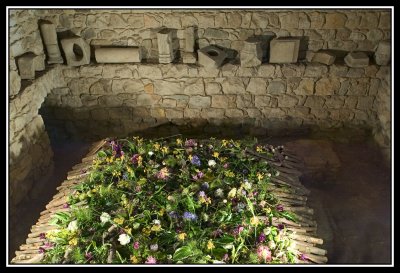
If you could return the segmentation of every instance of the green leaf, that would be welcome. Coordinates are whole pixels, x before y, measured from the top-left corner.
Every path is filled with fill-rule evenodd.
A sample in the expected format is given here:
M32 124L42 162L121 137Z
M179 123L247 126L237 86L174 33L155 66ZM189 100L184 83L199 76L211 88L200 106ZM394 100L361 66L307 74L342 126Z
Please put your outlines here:
M232 235L225 235L220 239L217 241L222 244L227 244L232 243L236 240L235 239Z
M99 151L97 154L98 157L102 158L107 156L107 154L103 151Z
M192 249L188 246L184 246L182 247L177 249L174 254L173 256L173 260L176 261L182 260L187 258L191 256L192 254Z

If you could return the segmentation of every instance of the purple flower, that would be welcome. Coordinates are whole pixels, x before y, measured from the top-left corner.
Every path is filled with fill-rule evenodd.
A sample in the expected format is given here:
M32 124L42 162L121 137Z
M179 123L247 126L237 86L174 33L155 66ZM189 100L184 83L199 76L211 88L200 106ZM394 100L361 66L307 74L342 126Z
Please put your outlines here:
M196 221L197 219L197 215L189 212L184 212L183 217L184 219L192 221Z
M121 157L124 153L122 150L122 146L114 141L111 141L110 145L111 144L114 156L117 158Z
M199 197L206 197L206 195L204 191L200 191L199 193Z
M133 245L133 247L135 250L139 249L140 245L138 241L135 241Z
M155 260L157 259L152 256L149 256L145 262L145 264L156 264L157 261Z
M284 229L285 226L282 224L278 224L278 229L280 230Z
M284 209L283 205L279 204L276 206L276 209L280 212L282 212Z
M264 233L263 232L259 235L258 240L261 244L262 243L266 240L266 237Z
M198 172L197 175L200 180L202 177L204 177L204 173L202 172Z
M39 252L40 253L44 253L45 251L46 250L42 247L39 247L38 253Z
M50 248L54 246L54 243L48 242L46 242L43 247L46 248L44 249Z
M128 180L129 177L127 173L124 173L122 177L123 177L124 180Z
M227 169L229 166L228 162L227 164L226 162L223 166L223 168Z
M69 204L68 203L64 203L66 204L63 204L63 208L69 208Z
M229 259L229 255L226 253L223 257L222 261L223 260L225 262Z
M240 226L236 227L233 231L233 235L235 236L240 234L244 229L244 227L243 226Z
M210 234L215 238L221 236L223 233L221 229L218 229L214 231Z
M193 147L197 146L197 142L193 139L190 139L185 141L185 146L188 147Z
M44 233L40 233L39 235L40 239L45 239L46 238L46 234Z
M131 159L132 164L137 164L138 162L139 154L134 154Z
M86 253L85 254L85 258L88 260L86 261L91 261L89 260L93 259L93 255L92 252L88 252Z
M201 164L200 158L196 155L194 155L191 160L191 163L197 166L200 166Z
M266 246L260 245L257 249L257 254L259 261L268 262L272 260L272 257L270 249Z
M299 259L304 261L308 259L308 258L305 254L301 253L299 256Z

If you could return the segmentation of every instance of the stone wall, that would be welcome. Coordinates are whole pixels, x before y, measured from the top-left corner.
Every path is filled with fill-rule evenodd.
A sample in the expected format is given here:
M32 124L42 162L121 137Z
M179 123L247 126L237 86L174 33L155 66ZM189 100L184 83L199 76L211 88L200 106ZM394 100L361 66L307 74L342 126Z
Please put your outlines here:
M59 133L75 134L77 130L92 136L127 133L166 123L197 125L206 122L217 125L224 123L245 124L273 131L312 125L321 128L338 128L344 126L360 126L373 128L376 141L388 150L390 143L390 68L371 65L365 68L349 68L341 64L340 57L335 65L327 66L307 63L302 59L310 60L314 52L320 49L333 49L340 56L349 51L367 51L371 55L379 41L391 39L391 13L387 10L177 10L97 10L79 9L75 10L15 9L9 13L9 57L10 161L10 185L13 204L17 204L51 164L51 151L41 115L37 112L48 93L44 113L50 124L62 129ZM16 59L24 53L31 52L44 57L43 43L38 28L39 20L48 20L55 24L59 33L69 31L84 38L90 45L93 53L95 47L108 45L141 46L146 64L114 65L96 65L92 55L92 64L78 68L54 67L45 73L38 73L34 81L20 80ZM174 64L168 65L150 64L157 62L158 52L156 34L163 27L174 28L175 44L181 49L185 46L184 31L187 26L195 26L196 49L212 43L230 49L231 61L220 69L212 70L192 65ZM303 37L300 52L300 64L278 65L263 64L260 68L240 69L235 51L240 51L244 40L252 36L258 36L263 39L273 36L290 36Z
M9 152L10 182L9 187L10 193L11 209L22 200L33 186L41 180L46 179L47 175L51 174L53 164L52 159L53 153L50 144L48 135L45 129L44 122L41 116L38 112L48 93L56 87L66 85L63 81L60 66L56 66L45 72L33 82L26 83L18 94L11 97L9 101Z
M268 133L276 134L284 132L291 128L298 128L312 126L325 129L347 127L378 128L378 116L386 117L385 123L389 117L379 111L388 103L377 94L387 97L389 67L371 65L365 68L349 68L345 65L299 64L286 64L280 65L264 64L257 68L243 68L238 65L226 64L220 69L213 69L181 64L156 64L122 65L103 64L64 69L63 75L67 84L64 88L53 89L46 99L46 116L53 127L66 129L58 133L71 136L78 132L87 136L100 137L112 134L122 135L167 123L179 125L192 125L199 122L217 125L229 123L247 125L258 128L265 128Z

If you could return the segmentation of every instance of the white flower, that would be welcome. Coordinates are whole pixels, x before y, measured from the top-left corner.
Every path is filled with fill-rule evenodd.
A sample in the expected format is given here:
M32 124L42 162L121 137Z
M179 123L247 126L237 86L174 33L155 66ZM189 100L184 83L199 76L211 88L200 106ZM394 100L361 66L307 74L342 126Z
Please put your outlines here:
M148 155L152 156L154 153L155 152L150 151L149 150Z
M130 236L126 234L122 234L120 235L119 236L118 241L119 241L121 245L125 245L129 243L131 238L130 237Z
M252 188L252 184L250 182L246 181L244 184L244 188L247 190L250 190Z
M223 203L227 203L227 200L225 199L224 198Z
M106 212L103 212L100 217L101 223L106 223L110 221L111 220L111 216Z
M78 230L78 224L77 220L73 220L75 221L71 221L69 224L67 229L70 231L73 231L71 232Z
M160 225L160 223L161 225L160 220L156 219L152 221L154 222L153 223L156 225Z
M216 161L214 160L209 160L208 163L209 166L212 167L216 165Z

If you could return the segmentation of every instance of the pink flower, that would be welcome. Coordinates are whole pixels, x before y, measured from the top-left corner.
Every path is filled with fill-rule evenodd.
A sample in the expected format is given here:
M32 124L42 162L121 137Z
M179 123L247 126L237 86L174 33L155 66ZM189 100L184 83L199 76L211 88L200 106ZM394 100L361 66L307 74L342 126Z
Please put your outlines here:
M157 261L155 260L157 259L152 256L149 256L146 261L145 264L156 264Z
M163 180L167 180L169 178L170 174L167 168L165 167L166 168L162 168L156 175L157 178Z
M257 248L257 255L260 262L270 262L272 259L271 253L270 249L267 246L261 245Z
M136 243L135 241L133 245L134 249L137 249L135 250L139 249L139 245L140 246L138 241L136 241Z
M228 168L228 163L225 163L223 166L225 169Z

